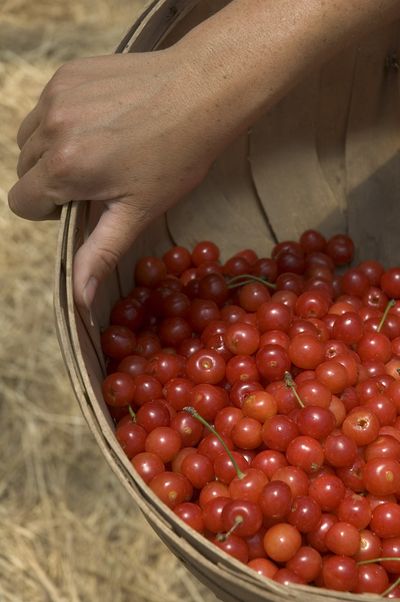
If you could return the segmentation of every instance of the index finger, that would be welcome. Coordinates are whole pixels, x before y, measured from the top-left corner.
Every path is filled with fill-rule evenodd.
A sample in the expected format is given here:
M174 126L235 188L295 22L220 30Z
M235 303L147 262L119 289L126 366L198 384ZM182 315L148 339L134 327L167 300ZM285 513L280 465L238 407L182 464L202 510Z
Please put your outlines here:
M41 111L38 103L34 109L25 117L20 126L17 135L17 143L20 149L24 146L26 142L34 132L40 124L41 118Z
M9 191L8 198L10 209L17 215L26 219L35 220L52 219L59 215L60 206L70 200L65 198L59 193L48 185L48 175L44 167L44 162L41 158Z

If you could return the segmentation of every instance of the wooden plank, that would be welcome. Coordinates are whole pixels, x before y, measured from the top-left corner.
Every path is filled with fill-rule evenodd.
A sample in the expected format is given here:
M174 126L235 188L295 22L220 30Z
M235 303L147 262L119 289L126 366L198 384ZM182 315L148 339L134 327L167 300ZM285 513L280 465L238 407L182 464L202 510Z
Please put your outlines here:
M327 235L344 230L344 218L337 201L325 178L316 151L316 116L319 94L319 74L314 74L295 89L255 125L252 131L250 141L250 157L251 169L255 185L274 232L279 240L298 238L305 229L312 227L317 228Z
M194 7L198 4L200 0L159 0L151 3L139 18L135 22L116 49L116 53L127 52L144 52L155 49L183 17Z
M340 210L344 215L345 222L347 212L345 156L345 145L355 70L356 54L356 47L352 47L340 53L322 67L320 72L319 87L319 94L316 117L316 150L324 176L336 199Z
M259 254L264 255L269 252L274 243L264 212L253 186L248 161L248 144L247 135L243 135L235 141L215 163L203 183L182 201L168 212L167 221L172 237L179 243L191 248L201 240L213 240L220 246L224 258L227 258L242 248L252 246Z
M400 21L370 36L366 42L359 46L348 132L346 143L346 159L348 200L349 231L353 238L360 258L379 258L387 264L399 263L400 253L399 221L400 173L400 117L399 74L398 69L385 69L386 58L393 54L400 56Z

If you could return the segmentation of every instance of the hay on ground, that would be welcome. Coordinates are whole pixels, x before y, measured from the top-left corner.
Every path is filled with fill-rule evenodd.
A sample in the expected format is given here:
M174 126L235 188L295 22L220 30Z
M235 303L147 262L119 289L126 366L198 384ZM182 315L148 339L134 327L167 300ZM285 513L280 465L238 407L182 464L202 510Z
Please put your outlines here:
M1 447L0 482L0 601L5 602L109 602L210 602L216 599L193 579L152 532L104 461L81 416L65 373L55 334L52 309L52 277L57 231L57 223L29 223L12 216L7 207L7 191L14 181L18 153L15 137L19 122L33 106L43 86L60 64L72 57L111 52L133 20L134 15L145 3L141 0L34 0L3 0L0 15L0 378Z

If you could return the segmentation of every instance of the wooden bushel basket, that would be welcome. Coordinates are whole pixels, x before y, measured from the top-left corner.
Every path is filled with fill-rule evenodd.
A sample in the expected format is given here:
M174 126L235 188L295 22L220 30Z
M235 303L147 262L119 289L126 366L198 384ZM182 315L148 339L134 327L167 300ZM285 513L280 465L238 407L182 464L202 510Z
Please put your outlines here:
M63 208L56 268L55 305L58 334L65 362L81 409L105 457L158 535L194 574L223 600L235 602L279 601L292 598L354 600L358 596L303 586L286 587L260 577L244 565L230 558L181 522L154 495L136 474L115 438L113 425L102 397L101 384L104 374L104 363L99 340L100 329L106 326L113 303L131 289L134 262L142 255L161 254L173 243L187 245L190 249L198 240L211 239L218 243L225 257L242 248L251 246L262 256L267 255L276 241L296 238L306 228L318 228L326 235L347 231L354 239L361 258L377 258L387 263L398 264L400 259L399 212L397 207L400 189L400 108L397 55L400 43L400 21L377 32L362 43L348 48L299 85L245 135L236 140L215 163L204 183L174 209L154 222L138 239L111 277L100 287L93 308L93 322L74 306L71 277L74 254L99 218L101 209L94 204L73 203ZM146 51L167 46L181 37L190 29L226 4L224 0L159 0L152 2L121 43L117 52ZM364 596L363 600L376 600L376 596Z

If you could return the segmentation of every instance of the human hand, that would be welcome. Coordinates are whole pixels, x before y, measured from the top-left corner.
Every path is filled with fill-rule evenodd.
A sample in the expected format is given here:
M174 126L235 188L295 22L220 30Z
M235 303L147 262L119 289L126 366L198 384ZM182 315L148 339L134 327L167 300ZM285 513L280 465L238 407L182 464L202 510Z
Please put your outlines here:
M75 298L80 305L90 307L98 282L109 273L143 228L198 184L205 176L211 164L225 145L275 103L297 82L347 44L365 35L374 28L400 18L400 0L365 0L360 8L360 2L344 0L325 3L317 0L279 0L267 2L261 0L234 0L214 16L196 27L181 40L168 49L150 53L117 55L72 61L60 69L45 88L36 107L22 123L18 136L21 153L18 166L19 181L9 192L9 203L15 213L29 219L44 219L56 216L61 205L71 200L104 202L105 210L96 228L76 254L73 274Z
M71 200L104 202L105 210L97 226L76 254L74 268L74 288L76 302L89 308L98 284L115 266L117 262L148 222L163 212L202 180L215 156L216 144L207 137L206 108L203 103L204 82L199 82L194 58L174 48L152 53L105 56L74 61L60 68L44 89L37 105L22 123L17 138L21 151L17 168L19 179L9 193L10 208L17 214L25 218L36 220L53 218L59 214L61 205Z

